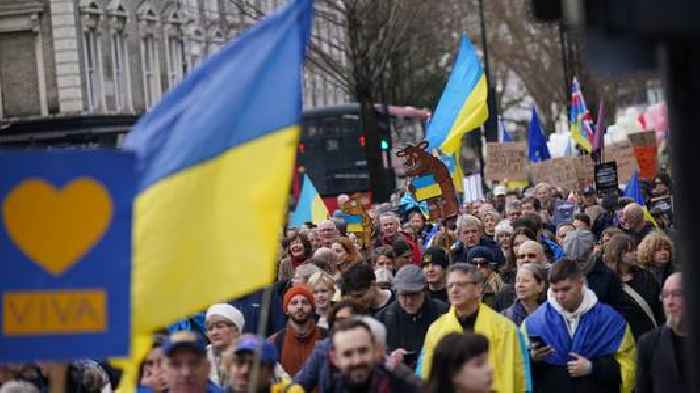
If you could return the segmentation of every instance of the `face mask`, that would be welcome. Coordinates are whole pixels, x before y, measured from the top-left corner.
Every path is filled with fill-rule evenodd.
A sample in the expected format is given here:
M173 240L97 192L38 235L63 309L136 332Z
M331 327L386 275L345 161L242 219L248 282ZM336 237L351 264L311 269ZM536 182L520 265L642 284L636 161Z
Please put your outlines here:
M380 267L382 268L375 269L375 277L377 282L390 282L393 280L393 276L392 271L388 268L384 267Z

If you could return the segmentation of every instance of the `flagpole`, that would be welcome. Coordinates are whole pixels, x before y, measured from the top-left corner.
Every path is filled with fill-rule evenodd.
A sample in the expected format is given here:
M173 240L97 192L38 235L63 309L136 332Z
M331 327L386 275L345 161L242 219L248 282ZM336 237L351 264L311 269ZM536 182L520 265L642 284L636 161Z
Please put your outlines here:
M272 284L265 287L263 291L263 295L257 335L259 340L265 340L266 333L271 301L273 286ZM258 374L260 373L262 345L255 347L253 367L251 371L251 381L258 381ZM248 393L256 393L257 386L254 382L249 385Z

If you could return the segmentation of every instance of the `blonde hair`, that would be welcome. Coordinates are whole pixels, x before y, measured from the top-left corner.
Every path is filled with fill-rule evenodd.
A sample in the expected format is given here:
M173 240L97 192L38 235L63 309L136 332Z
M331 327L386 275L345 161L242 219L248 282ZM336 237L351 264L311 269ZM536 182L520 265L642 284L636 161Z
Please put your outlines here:
M654 261L655 252L663 248L667 248L670 254L669 260L673 260L673 244L670 238L662 232L654 231L645 236L644 238L638 246L637 255L638 262L643 266L648 266L653 265Z
M313 274L308 280L307 285L312 289L319 285L323 285L327 287L331 292L335 291L335 281L331 275L324 271L320 271Z

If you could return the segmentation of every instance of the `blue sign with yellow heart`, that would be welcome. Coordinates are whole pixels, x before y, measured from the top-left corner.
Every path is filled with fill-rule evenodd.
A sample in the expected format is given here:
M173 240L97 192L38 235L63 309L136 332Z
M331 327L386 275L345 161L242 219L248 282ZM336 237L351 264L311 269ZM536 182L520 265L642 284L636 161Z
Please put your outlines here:
M4 271L0 276L0 362L21 362L41 360L64 360L83 357L100 359L128 355L130 331L131 233L132 203L137 183L134 155L126 151L34 151L0 152L0 254Z

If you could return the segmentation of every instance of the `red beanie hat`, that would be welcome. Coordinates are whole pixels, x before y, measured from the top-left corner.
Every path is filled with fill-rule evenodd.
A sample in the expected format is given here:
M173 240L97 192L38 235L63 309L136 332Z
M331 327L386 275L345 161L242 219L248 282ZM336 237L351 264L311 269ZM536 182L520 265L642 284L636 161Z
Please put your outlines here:
M298 295L302 295L306 297L311 305L315 308L315 304L312 292L309 287L304 285L295 286L287 290L283 298L283 310L286 314L288 304L292 299L294 297Z

